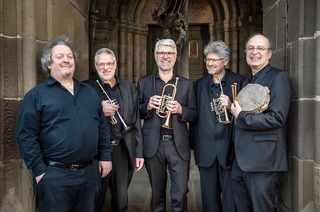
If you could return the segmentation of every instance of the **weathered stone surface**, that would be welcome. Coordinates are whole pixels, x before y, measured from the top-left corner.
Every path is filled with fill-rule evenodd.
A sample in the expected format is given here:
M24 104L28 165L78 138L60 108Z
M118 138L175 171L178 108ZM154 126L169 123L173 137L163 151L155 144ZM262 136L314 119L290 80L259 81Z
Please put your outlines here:
M277 4L279 0L262 0L261 3L262 1L262 6L263 14L267 13L272 7Z
M302 34L303 23L301 23L301 19L303 15L303 10L301 10L302 5L301 5L303 1L297 1L293 4L290 4L290 8L288 11L288 20L289 18L288 25L288 42L290 43L299 39L299 38Z
M294 98L307 98L314 97L315 73L316 73L314 59L315 59L314 48L314 44L315 44L313 39L302 39L292 43L291 59L290 70L294 87Z
M3 133L3 138L0 142L3 146L3 156L0 160L4 160L17 159L21 158L21 155L19 147L16 138L17 123L19 111L19 106L20 102L16 101L10 101L6 100L4 101L3 102L3 112L2 110L4 124Z
M314 126L314 102L311 100L299 100L295 99L291 101L290 113L289 114L288 123L287 146L289 155L295 156L302 159L308 159L312 160L314 157L314 135L315 131Z
M313 211L320 211L320 164L316 164L315 162L314 167L314 182L313 180L314 186L314 194L315 210Z
M0 212L18 212L35 211L35 202L34 200L35 196L33 186L32 178L30 173L24 166L22 160L7 160L3 161L0 161Z
M20 52L22 45L21 39L17 38L3 38L3 53L6 55L3 55L3 68L0 72L3 78L3 83L0 85L4 95L4 98L13 98L17 96L19 85L18 79L18 74L21 69L21 50Z
M273 6L275 7L267 8L269 9L268 13L264 14L263 25L263 33L269 36L272 41L273 41L274 45L274 49L277 49L277 31L278 25L277 14L278 10L277 9L277 5Z
M293 198L292 205L293 211L314 211L314 201L313 197L314 193L314 180L313 176L314 172L314 165L312 160L303 160L296 157L292 157L291 159L292 165L290 171L292 178L291 184L292 188L292 200Z

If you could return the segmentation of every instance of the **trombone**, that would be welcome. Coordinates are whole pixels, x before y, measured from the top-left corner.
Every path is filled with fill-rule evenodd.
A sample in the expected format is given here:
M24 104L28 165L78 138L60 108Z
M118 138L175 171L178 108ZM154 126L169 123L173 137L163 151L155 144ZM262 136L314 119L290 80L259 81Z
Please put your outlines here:
M179 78L180 77L176 77L176 80L175 85L171 84L169 84L165 85L162 92L162 96L161 103L158 110L156 112L160 118L166 118L166 120L164 124L161 127L169 129L172 129L170 122L171 112L167 110L168 101L173 101L175 98L176 91L177 89L177 85ZM173 89L171 94L168 93L168 94L165 93L166 89L170 87L172 87L172 89Z
M127 124L126 124L118 111L116 111L119 119L124 127L123 133L127 132L132 129L133 126L127 126ZM104 89L100 83L99 80L96 80L97 84L98 84L102 91L106 96L111 103L113 103L113 102ZM112 124L113 125L117 124L117 121L115 116L111 116L110 119L112 120L110 120Z

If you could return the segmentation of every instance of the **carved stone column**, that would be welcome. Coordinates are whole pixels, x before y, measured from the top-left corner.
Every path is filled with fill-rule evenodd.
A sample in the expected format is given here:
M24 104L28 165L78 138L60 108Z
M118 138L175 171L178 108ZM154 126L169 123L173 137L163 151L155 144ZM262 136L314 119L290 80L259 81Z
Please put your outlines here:
M213 32L214 36L214 40L224 40L224 23L222 21L218 21L214 23Z
M237 64L238 59L239 47L238 39L239 35L238 32L239 28L238 26L238 22L236 19L232 19L230 23L231 34L229 46L231 50L231 54L229 67L235 72L237 72L239 71L238 62Z
M124 20L119 20L119 47L118 66L118 75L123 78L126 79L127 79L127 72L125 64L126 64L128 57L127 59L126 48L127 47L126 40L126 21Z
M133 45L133 23L132 21L128 21L126 27L126 38L127 36L126 51L127 57L125 69L126 69L127 77L126 79L132 82L133 80L133 49L135 48Z
M146 27L143 27L139 24L134 22L133 47L133 78L132 82L135 83L138 81L139 77L144 75L147 73L141 73L142 70L146 70L146 60L145 58L147 57L145 49L146 45L146 41L147 31Z

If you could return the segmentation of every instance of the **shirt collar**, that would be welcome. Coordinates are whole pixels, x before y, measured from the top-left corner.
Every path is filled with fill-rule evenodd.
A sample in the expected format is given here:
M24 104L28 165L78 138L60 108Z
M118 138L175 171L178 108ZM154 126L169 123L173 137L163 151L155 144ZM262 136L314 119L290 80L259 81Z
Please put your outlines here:
M98 77L98 79L101 85L103 86L107 86L111 88L110 84L105 82L100 79L100 77ZM119 84L119 78L115 75L116 82L114 87L118 86Z
M227 82L228 76L229 78L229 73L227 69L225 69L225 73L221 81L222 85L225 85ZM210 84L211 86L215 85L213 78L212 74L211 76L210 74L211 83Z
M174 81L175 83L176 79L177 76L174 72L172 78L167 82L171 82ZM159 72L156 72L155 79L158 80L162 80L160 77Z
M55 77L49 76L49 78L48 78L46 83L48 86L51 85L56 84L56 83L60 84L61 83L54 78ZM74 78L72 78L75 84L80 85L78 86L82 85L82 82L81 82Z

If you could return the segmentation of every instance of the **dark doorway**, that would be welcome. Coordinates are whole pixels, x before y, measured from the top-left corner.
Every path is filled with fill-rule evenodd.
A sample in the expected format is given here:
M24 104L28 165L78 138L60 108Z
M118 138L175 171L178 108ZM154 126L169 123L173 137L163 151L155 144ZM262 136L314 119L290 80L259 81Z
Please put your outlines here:
M190 25L189 28L189 35L188 48L189 70L189 79L194 80L196 80L200 78L207 73L206 68L204 62L203 49L205 45L209 42L209 36L208 25Z
M204 57L203 56L203 49L205 45L209 42L209 36L208 25L189 25L189 34L188 47L187 45L188 51L189 73L189 79L196 80L200 78L207 73L205 65L203 61ZM163 37L163 31L161 27L154 25L150 25L148 30L147 51L147 75L151 74L158 70L154 58L154 48L157 41Z

